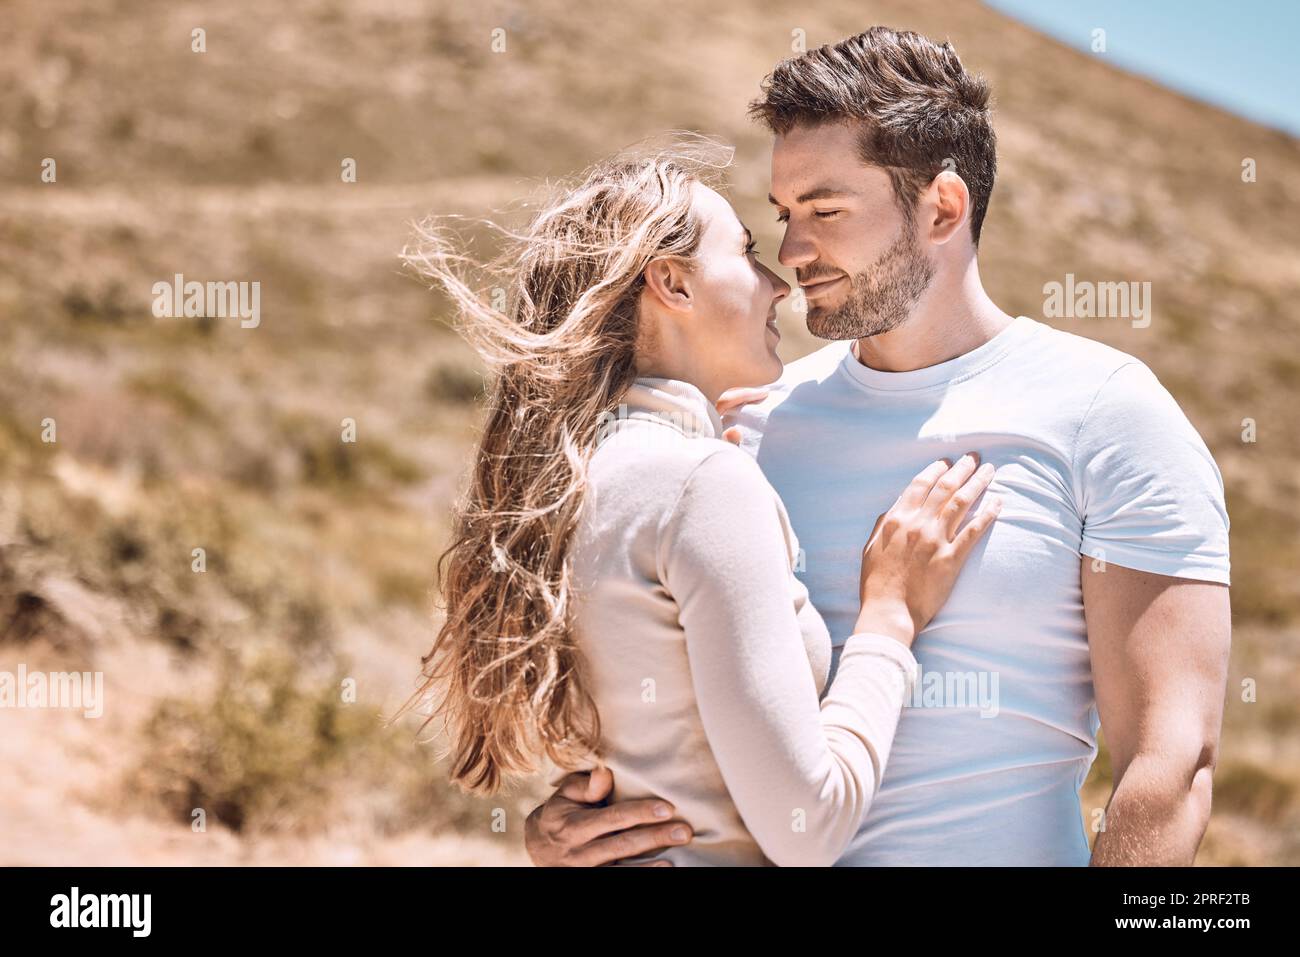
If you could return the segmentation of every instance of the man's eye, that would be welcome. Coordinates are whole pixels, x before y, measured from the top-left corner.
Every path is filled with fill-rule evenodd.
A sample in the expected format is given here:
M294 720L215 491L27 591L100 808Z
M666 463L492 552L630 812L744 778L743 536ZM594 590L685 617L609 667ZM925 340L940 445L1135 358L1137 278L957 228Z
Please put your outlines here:
M788 212L786 213L779 213L776 220L780 223L784 223L788 222L789 218Z
M838 210L833 210L829 211L817 211L813 214L817 217L825 219L835 217L840 211Z

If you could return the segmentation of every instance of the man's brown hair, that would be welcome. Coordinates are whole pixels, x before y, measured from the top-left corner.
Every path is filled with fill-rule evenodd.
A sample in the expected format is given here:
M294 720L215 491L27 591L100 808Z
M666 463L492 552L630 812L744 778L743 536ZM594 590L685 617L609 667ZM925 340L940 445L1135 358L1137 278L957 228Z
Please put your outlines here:
M898 201L909 218L921 190L939 173L949 168L963 178L971 198L970 232L977 246L996 173L995 136L990 122L989 87L982 77L966 72L950 42L939 44L914 32L877 26L857 35L783 61L762 83L763 95L751 104L749 113L779 135L797 126L842 121L861 121L859 147L863 162L884 168L890 175Z

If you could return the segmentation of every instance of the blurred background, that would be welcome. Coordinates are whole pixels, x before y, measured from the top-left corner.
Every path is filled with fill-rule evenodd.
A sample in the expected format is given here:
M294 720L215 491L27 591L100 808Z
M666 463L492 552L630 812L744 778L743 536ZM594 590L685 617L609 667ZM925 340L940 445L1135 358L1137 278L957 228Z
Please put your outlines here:
M106 711L96 720L71 711L0 709L0 864L523 864L522 819L546 788L537 779L489 801L460 797L411 722L387 729L380 721L405 699L434 634L433 573L478 418L479 369L441 321L444 304L403 273L396 258L415 219L429 212L489 215L611 152L669 129L703 131L737 146L730 195L772 266L780 234L766 203L768 137L744 118L761 78L781 59L881 23L953 41L967 66L992 80L1001 165L981 248L982 277L998 304L1131 352L1153 368L1206 439L1224 475L1232 527L1234 643L1213 817L1198 864L1300 864L1300 435L1294 415L1300 392L1299 148L1293 112L1252 69L1279 63L1275 39L1293 37L1286 5L1150 4L1136 21L1118 5L831 0L796 6L773 1L476 3L391 0L188 3L154 0L5 0L0 76L0 670L103 671ZM260 325L243 329L237 319L155 318L153 285L180 273L188 280L260 282ZM1152 282L1152 321L1044 318L1044 285L1077 279ZM1104 749L1082 794L1086 824L1110 793ZM817 347L797 314L781 315L787 362ZM354 423L356 442L341 442L344 419Z

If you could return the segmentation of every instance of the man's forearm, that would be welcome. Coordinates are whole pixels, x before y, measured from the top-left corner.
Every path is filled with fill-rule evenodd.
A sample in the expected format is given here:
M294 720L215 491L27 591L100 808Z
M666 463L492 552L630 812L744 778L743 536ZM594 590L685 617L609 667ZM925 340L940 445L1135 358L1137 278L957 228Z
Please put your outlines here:
M1115 786L1090 860L1093 866L1191 866L1210 817L1212 768L1206 764L1193 768L1181 762L1161 761L1158 756L1139 756L1130 763Z

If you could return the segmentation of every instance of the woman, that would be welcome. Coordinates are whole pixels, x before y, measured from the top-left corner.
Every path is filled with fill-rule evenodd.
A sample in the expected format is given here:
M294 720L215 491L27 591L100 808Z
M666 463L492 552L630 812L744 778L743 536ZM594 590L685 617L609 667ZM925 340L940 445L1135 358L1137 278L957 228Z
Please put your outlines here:
M445 621L428 656L421 695L437 698L451 737L452 778L466 790L493 793L505 774L533 771L541 754L567 769L606 764L614 773L617 800L654 795L671 802L695 830L692 844L658 852L676 864L831 865L851 840L880 784L899 713L916 666L910 643L946 599L965 555L998 514L994 500L961 525L993 474L970 456L926 468L864 539L859 618L828 688L831 640L793 569L798 545L777 495L748 454L724 440L716 403L727 388L768 383L780 376L774 308L790 287L760 263L748 232L695 166L677 157L603 163L514 237L495 282L499 309L483 302L460 272L464 261L440 232L431 229L406 257L452 296L466 333L494 372L489 412L444 568Z

